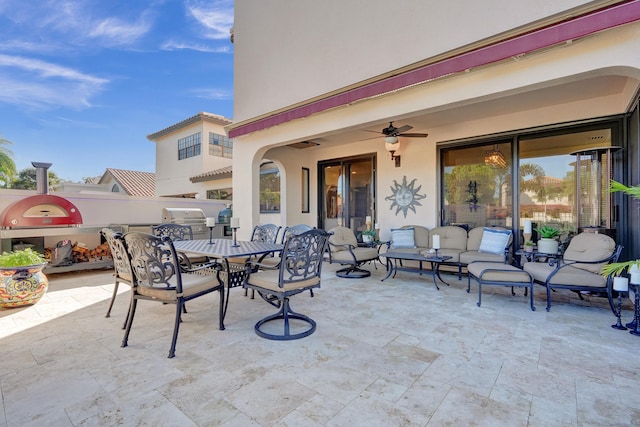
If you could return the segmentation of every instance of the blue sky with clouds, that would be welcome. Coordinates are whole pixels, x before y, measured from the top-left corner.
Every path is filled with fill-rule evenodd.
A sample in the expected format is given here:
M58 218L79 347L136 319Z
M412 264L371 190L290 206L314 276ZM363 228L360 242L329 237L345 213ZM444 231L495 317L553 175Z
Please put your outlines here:
M85 177L100 176L107 167L155 172L155 144L147 140L146 136L203 111L233 118L233 46L228 38L233 21L233 0L82 0L0 0L0 136L13 142L8 148L12 151L18 170L31 167L31 161L53 163L51 170L64 179L80 181Z

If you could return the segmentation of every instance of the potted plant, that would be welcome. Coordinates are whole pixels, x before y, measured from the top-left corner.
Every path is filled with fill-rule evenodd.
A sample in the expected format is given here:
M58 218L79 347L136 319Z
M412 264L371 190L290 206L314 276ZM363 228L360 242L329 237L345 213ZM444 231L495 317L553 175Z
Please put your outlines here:
M604 277L613 276L620 276L627 272L631 275L632 279L634 274L640 274L640 259L623 262L609 263L602 268L601 273ZM610 186L610 192L622 192L636 199L640 199L640 185L628 187L612 179Z
M44 295L48 288L48 280L42 271L47 262L43 256L39 253L30 248L9 252L3 252L0 256L0 307L8 308L34 304Z
M531 240L527 240L524 244L524 251L528 253L529 253L533 252L534 244Z
M376 231L372 229L373 230L366 230L361 233L362 239L363 242L368 243L373 242L375 239L376 235Z
M535 229L539 236L539 239L537 243L538 247L538 251L542 253L552 254L556 254L558 252L559 244L557 237L560 236L560 231L556 228L547 225Z

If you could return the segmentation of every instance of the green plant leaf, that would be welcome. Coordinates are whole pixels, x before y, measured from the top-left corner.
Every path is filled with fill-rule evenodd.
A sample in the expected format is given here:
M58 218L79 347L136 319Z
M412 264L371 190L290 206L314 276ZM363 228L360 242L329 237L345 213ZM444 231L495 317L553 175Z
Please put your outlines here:
M39 253L29 248L23 250L10 252L3 252L0 256L0 267L17 267L35 265L42 264L46 262L45 258Z

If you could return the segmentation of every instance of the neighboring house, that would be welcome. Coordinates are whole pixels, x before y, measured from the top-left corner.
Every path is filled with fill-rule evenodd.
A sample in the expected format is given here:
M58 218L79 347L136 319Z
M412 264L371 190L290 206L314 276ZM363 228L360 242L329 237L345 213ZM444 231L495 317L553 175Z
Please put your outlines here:
M148 197L154 197L155 193L155 174L153 173L107 168L98 183L106 189L106 191L126 194L131 196Z
M203 112L147 136L147 138L156 144L156 196L192 197L227 200L231 198L231 170L233 150L233 141L228 138L225 129L232 121L222 116Z
M406 224L433 226L459 223L464 213L468 227L502 223L517 232L523 225L519 183L520 169L533 168L537 174L560 179L576 177L581 190L572 192L574 213L564 217L562 226L569 232L591 225L614 231L630 256L640 257L640 212L620 194L610 198L606 190L610 177L626 183L640 182L640 112L638 108L640 76L640 2L565 0L553 2L518 2L461 0L454 5L435 7L433 2L412 2L390 8L387 0L370 0L365 8L358 2L341 2L339 14L330 2L306 2L303 8L275 2L235 2L234 30L234 121L226 130L234 140L233 189L244 197L234 199L234 214L251 223L260 222L259 186L260 164L268 158L280 169L282 209L275 222L282 225L305 223L328 229L339 223L360 230L368 215L383 231ZM587 204L598 212L586 219L579 216ZM239 237L247 238L251 227L242 227ZM577 171L576 157L589 160ZM263 23L286 22L286 26ZM619 215L611 215L614 205Z

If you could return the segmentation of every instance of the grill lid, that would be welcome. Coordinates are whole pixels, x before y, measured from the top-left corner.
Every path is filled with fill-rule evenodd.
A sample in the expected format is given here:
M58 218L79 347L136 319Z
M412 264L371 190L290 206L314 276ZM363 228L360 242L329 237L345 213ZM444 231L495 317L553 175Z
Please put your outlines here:
M199 223L205 223L205 215L203 209L175 208L162 208L162 223L176 223L180 224Z

